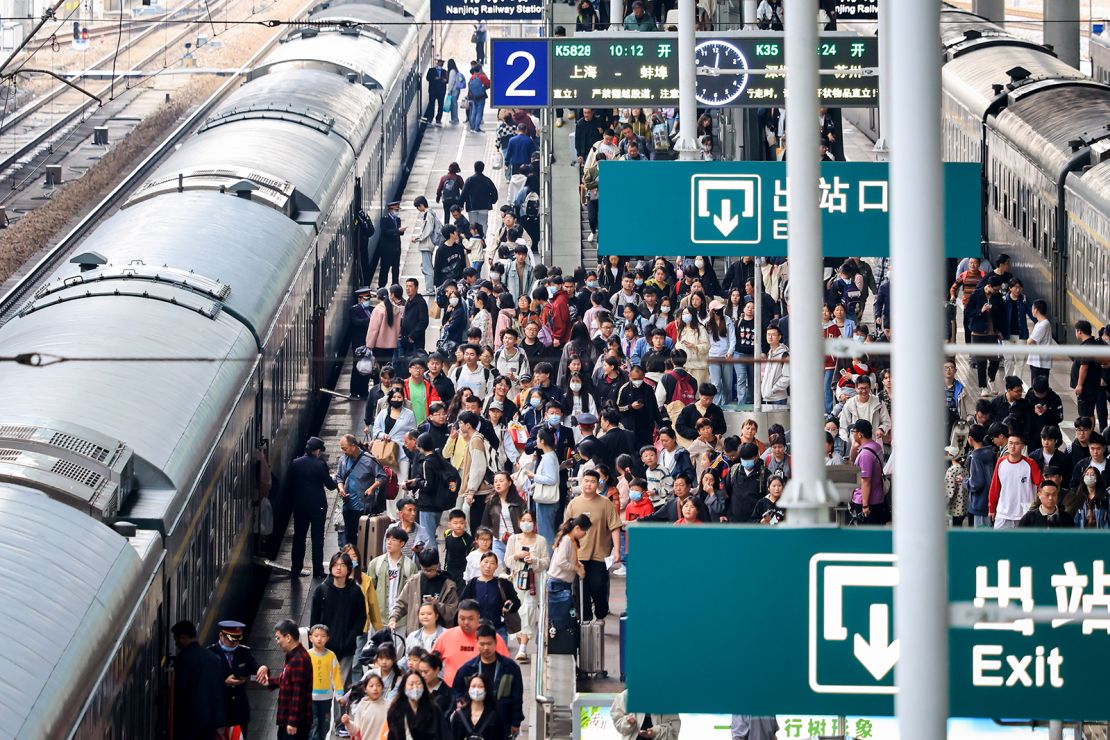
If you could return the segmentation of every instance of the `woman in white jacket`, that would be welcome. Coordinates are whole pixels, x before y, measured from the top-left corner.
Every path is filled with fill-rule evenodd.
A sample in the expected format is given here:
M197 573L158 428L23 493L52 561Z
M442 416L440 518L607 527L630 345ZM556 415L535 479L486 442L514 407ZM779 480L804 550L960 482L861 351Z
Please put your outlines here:
M388 393L387 407L377 414L372 430L373 439L390 439L400 447L403 443L407 433L416 429L415 417L413 411L405 407L405 399L402 389L394 388Z

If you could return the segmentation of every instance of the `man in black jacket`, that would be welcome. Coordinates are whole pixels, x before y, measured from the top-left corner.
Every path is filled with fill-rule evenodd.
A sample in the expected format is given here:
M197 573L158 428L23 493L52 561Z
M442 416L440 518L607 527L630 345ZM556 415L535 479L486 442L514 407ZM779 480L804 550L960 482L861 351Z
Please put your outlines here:
M488 233L488 220L489 212L494 206L499 198L498 189L491 179L484 174L485 163L477 160L474 164L474 174L466 179L460 197L467 211L468 217L471 224L477 223L482 225L483 233Z
M702 418L708 419L712 424L713 430L716 435L723 435L726 431L726 424L722 409L712 402L718 391L715 385L708 383L701 383L698 389L699 397L696 403L685 406L679 414L675 422L675 431L682 437L692 440L697 438L696 424Z
M630 380L617 391L616 406L623 424L634 436L637 448L652 444L655 428L664 424L655 396L655 389L644 383L644 370L639 364L630 369Z
M729 520L735 523L745 523L749 522L756 503L765 495L766 472L758 454L758 449L754 443L745 443L739 447L739 462L731 467L726 480L726 488L729 498Z
M616 408L608 408L601 412L600 422L603 433L598 437L598 441L606 451L606 459L615 460L620 454L627 454L635 459L639 459L638 449L643 445L636 444L636 436L631 432L621 428L621 414Z
M574 143L577 156L578 165L584 165L593 145L602 140L605 128L595 116L593 110L589 108L584 108L581 115L576 122L575 127Z
M650 515L645 517L640 521L674 522L682 518L681 509L686 499L690 498L695 486L687 474L683 473L674 477L674 491L675 497L669 501ZM699 522L711 522L711 516L705 504L696 496L691 496L697 508Z
M348 308L349 334L349 341L352 357L357 348L364 346L371 313L371 301L372 289L364 286L356 289L356 303ZM352 398L360 399L366 397L369 384L369 377L357 371L357 357L352 360L350 384L350 394Z
M406 302L401 324L401 336L402 346L405 354L410 356L418 352L423 352L426 348L426 333L429 323L429 314L426 300L419 292L419 281L415 278L408 278L405 283Z
M324 529L327 512L327 499L323 489L335 490L337 485L329 472L328 465L322 457L326 444L318 437L310 437L306 443L304 454L292 461L285 479L285 491L292 508L294 524L291 559L291 572L293 576L308 576L310 571L302 570L305 552L306 536L311 530L312 544L312 576L317 579L325 577L323 558Z
M387 204L387 214L381 218L381 234L373 257L370 262L368 274L372 277L380 262L383 268L379 274L379 288L385 286L389 270L393 269L395 277L398 273L401 250L401 237L408 228L401 225L399 216L400 208L400 201L392 201Z
M1030 389L1025 397L1029 415L1026 425L1026 438L1027 444L1031 445L1033 441L1040 438L1041 432L1046 426L1057 426L1063 421L1063 414L1062 401L1059 395L1049 387L1049 378L1042 375L1034 378Z
M174 737L186 737L198 740L216 740L217 730L227 726L226 715L224 678L220 660L197 642L197 633L193 622L181 621L170 628L178 651L174 659L173 720Z
M437 59L434 66L428 69L426 76L428 87L428 103L422 119L425 123L431 123L434 111L436 127L442 124L443 105L446 94L448 79L448 74L444 66L444 60Z

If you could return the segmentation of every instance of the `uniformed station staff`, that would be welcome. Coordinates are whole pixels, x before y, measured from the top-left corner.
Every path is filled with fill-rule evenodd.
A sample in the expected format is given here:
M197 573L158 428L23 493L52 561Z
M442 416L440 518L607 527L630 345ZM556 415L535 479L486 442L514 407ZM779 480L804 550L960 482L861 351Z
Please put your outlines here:
M250 708L247 693L247 684L252 680L259 681L268 671L268 667L258 664L249 646L241 644L245 624L232 620L218 622L220 630L217 641L209 646L209 650L220 659L225 690L225 714L227 725L233 727L237 725L241 728L242 736L246 738L250 717Z

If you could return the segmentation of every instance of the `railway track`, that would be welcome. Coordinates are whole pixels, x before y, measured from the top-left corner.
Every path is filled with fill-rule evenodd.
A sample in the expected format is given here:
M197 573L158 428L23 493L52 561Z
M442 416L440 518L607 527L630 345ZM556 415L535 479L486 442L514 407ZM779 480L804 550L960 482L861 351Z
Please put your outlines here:
M23 306L39 286L63 261L80 241L104 218L112 213L161 161L169 153L204 121L206 116L231 92L238 87L242 73L256 64L258 60L275 46L288 29L280 27L254 54L241 65L237 74L231 76L177 126L155 149L65 235L42 255L36 257L37 261L7 288L0 298L0 326ZM301 19L319 0L311 0L296 11L293 17Z
M7 174L9 169L36 151L69 125L99 103L88 95L68 85L59 84L46 93L31 101L3 121L0 131L0 173ZM173 22L169 38L165 34L166 23L144 24L145 28L122 44L119 51L104 55L89 66L88 71L109 68L123 56L140 54L139 60L128 67L120 70L120 77L87 89L103 102L113 89L113 84L129 71L142 70L186 38L197 33L193 24ZM181 11L171 14L172 20L199 16L204 3L198 0L181 10L189 11L190 15L183 15ZM215 7L222 8L235 0L224 0ZM79 83L82 79L79 75L73 81Z

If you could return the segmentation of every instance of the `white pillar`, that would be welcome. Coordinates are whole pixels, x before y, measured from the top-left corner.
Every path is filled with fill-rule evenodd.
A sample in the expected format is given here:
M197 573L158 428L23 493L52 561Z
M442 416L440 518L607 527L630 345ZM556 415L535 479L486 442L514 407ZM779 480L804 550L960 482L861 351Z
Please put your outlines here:
M752 386L753 410L757 412L762 411L761 376L761 365L759 361L762 355L763 332L762 327L762 295L763 291L762 272L762 258L753 258L753 296L754 314L753 318L755 335L756 339L753 348L753 357L755 361L753 367L753 379Z
M973 0L973 12L997 24L1004 25L1005 15L1004 0Z
M890 22L890 7L895 0L880 0L879 5L879 81L880 92L879 105L879 137L874 146L874 152L884 153L890 150L892 143L892 138L890 134L891 79L890 64L891 43Z
M695 45L696 47L696 0L679 0L678 48L679 60L679 136L675 147L680 160L694 160L698 158L699 147L696 136L697 124Z
M790 271L790 420L793 473L784 493L783 505L788 511L787 521L794 526L829 523L828 508L835 503L835 495L827 481L824 463L823 393L822 388L824 347L821 327L822 277L822 237L819 205L818 94L819 80L817 51L818 45L817 0L789 0L789 18L785 24L785 49L787 106L788 252Z
M1075 68L1079 68L1080 48L1080 0L1044 0L1043 7L1044 43L1052 45L1056 54L1061 60Z
M743 14L743 22L745 30L755 30L758 28L756 20L757 6L758 8L757 0L743 0L742 8Z
M940 64L922 62L936 59L939 46L939 2L894 2L889 5L893 79L890 127L896 140L914 143L892 151L890 173L892 262L897 268L892 277L892 370L900 387L915 390L895 397L892 416L898 420L898 428L936 449L945 435L942 384L936 380L943 363L944 321L942 311L920 311L922 297L940 299L944 292L943 260L944 232ZM913 454L902 436L903 447L894 460L894 548L901 576L895 591L895 633L900 642L895 708L901 740L935 740L946 737L948 710L948 612L946 539L943 498L936 493L943 488L943 463L940 454Z

